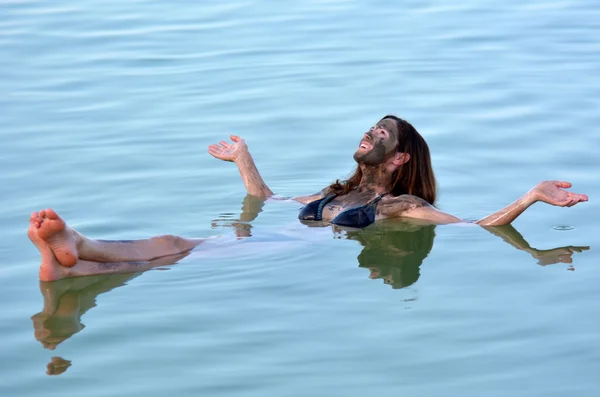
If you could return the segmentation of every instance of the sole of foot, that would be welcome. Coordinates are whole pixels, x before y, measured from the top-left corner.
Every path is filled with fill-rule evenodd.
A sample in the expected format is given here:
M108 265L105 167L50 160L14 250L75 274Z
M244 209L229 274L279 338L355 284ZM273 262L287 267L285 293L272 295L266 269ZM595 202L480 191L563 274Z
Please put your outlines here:
M65 221L52 209L48 209L38 212L34 223L38 230L38 236L49 245L59 263L66 267L71 267L76 265L78 260L75 237L72 231L66 225Z
M31 215L30 224L28 230L28 236L32 242L40 252L41 256L41 261L39 275L40 280L45 281L53 281L68 277L69 270L60 264L49 245L39 236L38 231L39 230L36 224L40 213L34 213Z

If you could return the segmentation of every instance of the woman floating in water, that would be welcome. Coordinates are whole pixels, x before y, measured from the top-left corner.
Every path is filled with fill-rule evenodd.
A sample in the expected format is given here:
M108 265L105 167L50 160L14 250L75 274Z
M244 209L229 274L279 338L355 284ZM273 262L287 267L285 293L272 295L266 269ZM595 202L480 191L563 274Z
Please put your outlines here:
M353 157L358 165L354 174L345 181L337 181L315 195L292 198L306 205L298 215L302 221L317 221L362 229L377 220L393 218L411 218L439 224L465 222L461 219L438 210L433 206L436 196L436 183L431 164L429 149L425 141L411 124L394 116L386 116L364 135ZM43 255L39 278L45 282L68 277L98 274L138 272L156 266L156 259L185 253L202 243L205 239L190 239L174 236L160 236L143 240L121 241L91 240L72 229L51 209L32 213L28 235ZM585 195L568 192L563 189L572 187L569 182L546 181L538 184L523 196L508 206L476 222L482 226L496 226L509 224L531 205L538 201L557 206L570 207L589 198ZM218 144L210 145L208 150L211 155L221 160L235 162L240 172L248 194L264 199L273 197L273 193L264 182L257 169L244 140L236 136L231 136L232 143L222 141Z

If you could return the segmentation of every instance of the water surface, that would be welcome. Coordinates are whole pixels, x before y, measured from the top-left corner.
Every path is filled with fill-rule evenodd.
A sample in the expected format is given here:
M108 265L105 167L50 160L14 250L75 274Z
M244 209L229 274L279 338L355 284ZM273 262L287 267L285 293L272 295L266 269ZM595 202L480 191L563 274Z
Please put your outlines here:
M4 1L0 6L0 134L1 244L0 335L2 339L0 394L22 396L195 395L232 396L333 395L596 396L600 318L597 221L600 79L600 9L594 1L404 1L204 2L200 3L140 1ZM353 170L352 155L363 132L388 112L411 121L429 142L440 189L439 208L467 219L477 219L509 203L542 179L567 179L591 201L567 210L536 204L510 227L492 233L476 226L462 225L417 228L391 222L360 232L340 233L328 228L310 228L297 222L297 203L267 202L252 224L238 225L246 194L234 165L217 161L206 153L206 147L233 132L246 138L264 179L281 196L313 193ZM168 233L194 237L222 235L165 271L40 283L37 278L38 254L25 235L29 212L52 206L85 235L107 239L139 238ZM572 245L592 247L566 262L543 266L531 254L505 243L503 239L546 250ZM235 225L253 236L236 241Z

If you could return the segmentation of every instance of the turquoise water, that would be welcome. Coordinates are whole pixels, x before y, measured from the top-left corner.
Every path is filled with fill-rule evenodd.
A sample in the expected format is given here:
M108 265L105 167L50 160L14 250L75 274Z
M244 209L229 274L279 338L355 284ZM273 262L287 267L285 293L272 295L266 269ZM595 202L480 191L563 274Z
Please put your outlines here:
M0 394L4 396L156 396L173 395L249 396L393 396L596 396L599 383L600 271L598 267L598 152L600 148L600 8L596 1L412 1L196 2L136 1L4 1L0 6L0 136L1 140L0 273ZM478 226L461 225L418 228L392 221L361 232L341 233L329 228L309 228L296 221L298 203L268 201L263 207L247 198L234 165L210 158L205 148L232 133L244 136L267 183L280 195L312 194L353 169L352 155L363 132L388 112L410 120L429 142L440 187L439 208L472 220L499 209L543 179L567 179L591 200L568 210L536 204L500 235L518 242L521 235L532 247L549 250L568 245L591 247L565 262L540 267L537 259ZM81 278L46 284L38 282L38 254L25 235L29 212L51 206L86 236L109 239L139 238L168 233L192 237L221 235L171 267L138 275ZM235 226L253 237L235 240ZM241 225L235 220L258 214L253 222Z

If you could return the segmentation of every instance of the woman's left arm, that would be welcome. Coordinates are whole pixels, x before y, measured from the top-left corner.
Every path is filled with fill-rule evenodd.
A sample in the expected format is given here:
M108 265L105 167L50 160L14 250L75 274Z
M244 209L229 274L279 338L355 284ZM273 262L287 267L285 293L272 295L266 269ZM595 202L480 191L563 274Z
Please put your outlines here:
M572 186L570 182L558 181L545 181L540 183L520 198L506 207L475 222L482 226L499 226L509 224L521 214L530 206L538 201L561 207L570 207L580 202L588 201L587 195L574 193L563 190Z
M544 181L537 185L523 196L506 207L475 222L482 226L498 226L510 224L531 205L539 201L556 206L569 207L588 200L587 195L568 192L562 189L571 188L571 183L558 181ZM382 200L380 213L381 217L404 217L421 219L430 222L441 224L450 223L465 222L464 220L438 210L425 201L415 196L403 195L386 200Z

